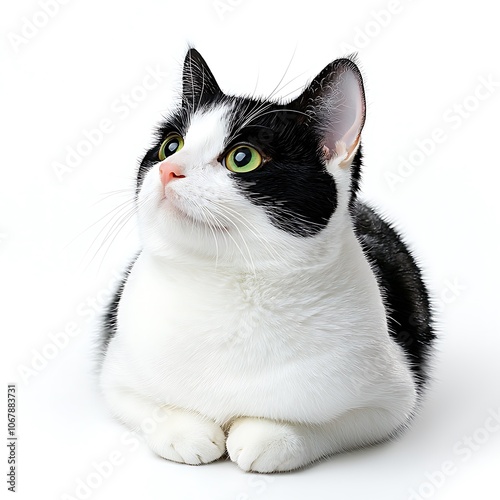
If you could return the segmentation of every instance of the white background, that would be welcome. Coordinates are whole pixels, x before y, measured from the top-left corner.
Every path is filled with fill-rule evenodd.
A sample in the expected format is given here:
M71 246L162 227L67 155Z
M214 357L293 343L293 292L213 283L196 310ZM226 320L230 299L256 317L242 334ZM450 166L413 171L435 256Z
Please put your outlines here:
M492 411L500 420L500 346L498 308L498 197L500 86L498 13L490 1L463 2L414 0L272 2L255 0L106 2L71 0L64 5L48 1L51 18L43 14L42 1L4 2L1 17L1 148L0 216L2 381L18 383L18 499L84 498L85 492L76 485L91 480L87 498L214 499L218 500L331 498L342 499L478 498L484 500L500 498L500 424L487 419ZM268 95L287 71L279 95L293 95L331 60L357 49L366 84L368 115L363 137L365 160L363 195L397 222L419 257L438 305L440 333L433 384L418 419L399 441L362 451L337 456L298 473L265 476L244 473L229 461L194 468L157 459L145 446L124 443L124 428L110 418L96 388L90 351L96 315L115 279L137 247L133 218L125 225L137 162L152 140L151 133L178 90L181 63L188 43L194 44L206 58L225 92ZM57 176L53 165L65 162L68 148L77 148L104 118L111 129L72 170ZM120 458L107 478L96 475L94 464L109 460L111 456ZM149 68L162 74L155 89L140 88ZM414 162L393 186L387 173L397 173L403 158ZM417 140L426 144L427 153L418 153ZM436 128L441 144L429 143ZM489 92L480 81L492 81ZM133 98L125 105L124 94Z

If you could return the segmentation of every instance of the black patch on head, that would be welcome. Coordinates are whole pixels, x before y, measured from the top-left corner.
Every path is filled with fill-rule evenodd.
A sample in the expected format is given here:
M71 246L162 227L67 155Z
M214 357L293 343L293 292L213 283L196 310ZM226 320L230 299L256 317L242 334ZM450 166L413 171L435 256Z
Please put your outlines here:
M302 237L315 235L325 227L337 206L336 186L333 178L326 170L315 131L309 126L301 111L285 105L259 100L231 97L232 111L230 117L231 127L227 150L239 143L250 144L260 151L263 156L269 159L260 168L244 174L232 173L235 181L244 194L253 204L264 207L269 218L273 225L296 236Z
M359 137L365 118L365 105L362 77L355 63L349 59L339 59L326 66L313 80L300 96L287 105L233 97L231 142L248 142L270 159L259 169L245 174L234 174L238 184L252 203L263 206L274 225L296 236L313 236L326 226L337 206L337 193L334 178L326 171L324 149L333 155L338 141L347 141L346 148L351 152L356 145L355 137ZM359 184L361 164L361 151L355 154L352 166L353 177L350 204L354 201Z
M153 146L146 154L142 160L137 174L136 197L139 192L146 174L153 165L159 161L158 153L162 142L170 132L177 132L184 137L189 127L192 115L198 110L207 110L223 100L225 96L220 89L211 71L199 52L192 48L186 54L183 66L182 85L183 89L181 106L168 116L162 124L156 130L156 139Z
M182 103L178 110L168 117L158 130L156 143L147 153L141 163L137 178L137 194L140 190L145 174L158 159L158 151L162 141L169 132L175 131L184 136L189 126L191 116L198 111L207 111L219 104L228 105L230 132L220 159L236 144L248 144L260 151L266 161L259 169L245 173L230 173L243 194L255 205L263 207L273 225L298 237L306 237L316 235L327 225L337 206L337 192L334 178L326 171L323 147L335 144L336 137L342 138L344 120L338 119L336 110L350 110L351 106L342 92L342 81L346 74L355 74L362 94L362 80L356 65L348 59L340 59L330 64L318 75L298 98L286 105L263 100L225 95L221 90L207 64L195 49L189 49L184 62ZM353 162L352 173L351 205L358 189L362 153L358 151Z

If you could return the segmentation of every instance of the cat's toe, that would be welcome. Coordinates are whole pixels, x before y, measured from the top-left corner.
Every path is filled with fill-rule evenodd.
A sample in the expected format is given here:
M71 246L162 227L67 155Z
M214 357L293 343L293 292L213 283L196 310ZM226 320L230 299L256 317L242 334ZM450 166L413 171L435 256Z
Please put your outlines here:
M235 421L230 430L226 444L229 456L242 469L246 471L252 471L265 473L291 470L299 467L307 461L304 448L304 442L291 425L258 418L242 418Z
M192 465L199 465L214 461L221 457L225 450L225 437L221 428L214 422L186 414L181 416L176 416L160 423L153 432L146 435L146 439L151 449L160 456L166 459Z

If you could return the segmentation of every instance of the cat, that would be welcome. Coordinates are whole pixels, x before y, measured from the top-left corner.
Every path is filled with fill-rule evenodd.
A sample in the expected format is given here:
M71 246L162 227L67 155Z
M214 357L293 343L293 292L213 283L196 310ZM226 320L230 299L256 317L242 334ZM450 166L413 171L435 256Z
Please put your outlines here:
M360 139L366 108L362 76L353 58L342 58L328 64L291 103L224 94L199 51L190 47L183 62L182 98L158 129L153 147L147 152L138 169L136 195L138 226L142 245L103 317L101 341L100 388L113 414L126 425L142 433L153 452L166 459L189 464L206 464L226 455L244 471L269 472L294 470L335 453L387 441L406 428L417 409L429 379L429 368L435 335L429 294L413 256L391 225L358 199L362 157ZM246 77L244 64L234 64L234 69Z

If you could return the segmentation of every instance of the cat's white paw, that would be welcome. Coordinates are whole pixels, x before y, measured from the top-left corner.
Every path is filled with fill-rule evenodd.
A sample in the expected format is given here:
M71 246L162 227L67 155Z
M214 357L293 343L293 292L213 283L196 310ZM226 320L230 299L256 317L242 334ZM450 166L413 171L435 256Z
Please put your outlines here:
M163 421L159 423L153 432L146 434L146 440L151 449L160 456L166 459L187 464L196 465L208 463L218 459L225 451L225 436L221 428L214 422L196 414L183 411L175 411Z
M281 423L266 419L252 418L238 418L230 428L226 444L229 455L232 461L236 462L240 468L246 471L254 471L267 473L277 471L285 471L295 469L309 462L306 453L304 439L297 432L294 426L285 423Z

